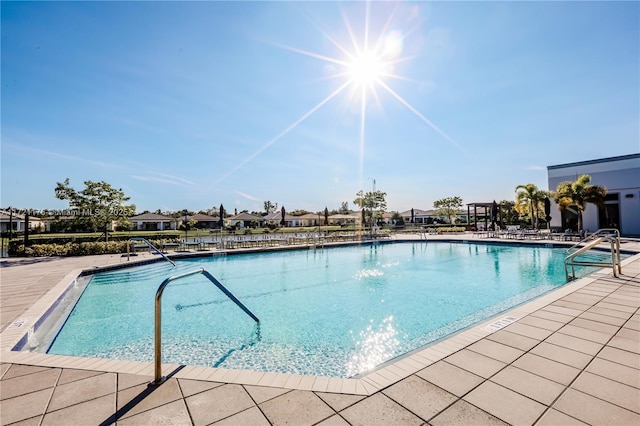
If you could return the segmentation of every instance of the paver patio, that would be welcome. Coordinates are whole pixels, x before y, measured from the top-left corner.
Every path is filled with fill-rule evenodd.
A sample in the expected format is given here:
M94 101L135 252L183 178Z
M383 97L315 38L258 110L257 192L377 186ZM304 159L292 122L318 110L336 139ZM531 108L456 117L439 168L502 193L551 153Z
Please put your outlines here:
M490 334L476 329L415 355L401 359L369 377L348 381L298 376L285 377L263 372L258 378L247 372L220 373L204 367L163 366L172 376L159 387L147 387L153 370L151 364L96 360L7 351L3 344L0 354L0 424L5 425L147 425L151 424L220 425L338 425L507 424L570 425L575 424L640 425L640 254L623 262L623 275L616 279L606 269L576 283L570 292L555 291L553 300L532 302L516 322ZM18 259L2 260L0 300L2 332L31 307L72 270L121 262L120 256L94 256L90 257L42 260ZM630 242L627 246L638 250L640 243Z

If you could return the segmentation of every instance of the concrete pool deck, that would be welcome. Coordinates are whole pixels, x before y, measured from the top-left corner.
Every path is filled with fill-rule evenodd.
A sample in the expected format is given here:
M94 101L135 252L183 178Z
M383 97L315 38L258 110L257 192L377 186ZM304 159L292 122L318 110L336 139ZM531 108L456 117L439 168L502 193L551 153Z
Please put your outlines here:
M338 379L171 365L163 365L163 373L172 376L160 387L146 387L153 374L153 364L147 363L83 358L8 351L12 332L56 286L65 281L72 271L125 262L119 255L55 259L3 259L0 271L0 315L2 336L0 356L0 425L183 424L258 425L281 424L363 425L480 424L584 424L623 425L640 424L640 254L623 261L623 274L616 278L606 269L584 278L390 363L372 373L356 379ZM622 248L640 251L640 242L627 240ZM490 239L474 239L468 235L448 238L482 242Z

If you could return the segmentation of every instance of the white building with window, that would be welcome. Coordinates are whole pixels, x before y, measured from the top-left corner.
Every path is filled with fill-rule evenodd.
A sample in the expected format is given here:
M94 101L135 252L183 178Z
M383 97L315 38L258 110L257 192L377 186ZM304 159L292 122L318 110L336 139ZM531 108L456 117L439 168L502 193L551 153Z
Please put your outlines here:
M555 191L559 183L566 181L575 181L580 175L587 174L592 178L590 184L602 186L608 190L604 208L600 209L592 204L588 204L583 214L584 229L591 232L603 228L618 228L623 236L640 236L640 153L627 155L548 166L548 190ZM552 200L551 217L551 226L560 229L565 229L575 227L576 215L571 210L561 213L558 209L556 204Z

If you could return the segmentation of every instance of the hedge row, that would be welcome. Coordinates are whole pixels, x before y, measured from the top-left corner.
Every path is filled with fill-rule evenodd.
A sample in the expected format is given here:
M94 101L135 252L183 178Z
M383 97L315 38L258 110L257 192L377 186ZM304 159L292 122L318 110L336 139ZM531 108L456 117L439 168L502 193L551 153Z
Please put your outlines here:
M127 241L111 241L109 242L88 242L57 244L33 244L26 247L22 244L17 245L14 249L14 251L10 251L10 255L14 256L27 257L65 256L79 256L90 255L127 253ZM159 240L152 240L151 243L158 248L163 242Z
M30 236L30 242L33 244L61 244L72 243L99 242L99 238L105 238L94 235L76 235L72 234L64 235L36 235L38 234ZM160 240L158 239L170 240L179 239L181 234L177 231L172 233L150 234L144 234L140 235L136 234L109 234L109 242L113 242L120 241L125 242L133 237L143 237L149 240ZM10 242L19 244L24 241L21 239L15 239Z

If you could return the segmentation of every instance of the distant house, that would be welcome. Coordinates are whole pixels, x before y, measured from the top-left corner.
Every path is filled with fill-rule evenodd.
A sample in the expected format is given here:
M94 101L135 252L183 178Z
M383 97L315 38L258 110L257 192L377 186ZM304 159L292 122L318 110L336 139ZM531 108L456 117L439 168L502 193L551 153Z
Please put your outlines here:
M434 210L425 210L414 208L414 217L413 224L429 224L433 223L433 220L437 218ZM405 223L406 224L411 223L411 209L406 211L400 213Z
M198 229L215 229L220 228L219 217L212 216L199 213L191 216L187 216L187 220L193 220L197 222L195 226Z
M259 216L252 215L245 212L243 212L233 216L225 219L225 223L231 226L238 226L242 228L248 227L252 226L252 223L256 223L258 227L262 227L264 223L264 218Z
M354 212L347 214L336 214L329 216L329 225L350 225L355 226L356 224L360 224L361 220L361 212Z
M324 221L325 219L324 214L306 213L308 214L301 215L296 217L298 221L302 224L300 226L310 227L315 226L319 226L325 225Z
M393 221L393 217L394 213L392 212L384 212L382 216L382 222L387 225L394 224Z
M45 232L63 232L68 229L72 229L72 224L77 218L77 216L50 216L41 219Z
M281 211L276 211L278 212L271 213L261 218L265 221L265 223L274 225L281 226L282 216ZM303 221L300 217L287 214L285 210L285 227L297 227L302 226Z
M128 219L134 226L136 230L154 231L171 230L176 230L177 220L171 217L159 214L151 213L145 213L131 217Z
M12 213L4 210L0 210L0 232L8 232L10 228L14 231L24 231L26 227L25 218L24 214ZM42 220L36 217L30 216L29 219L29 229L32 230L38 229L43 226Z

